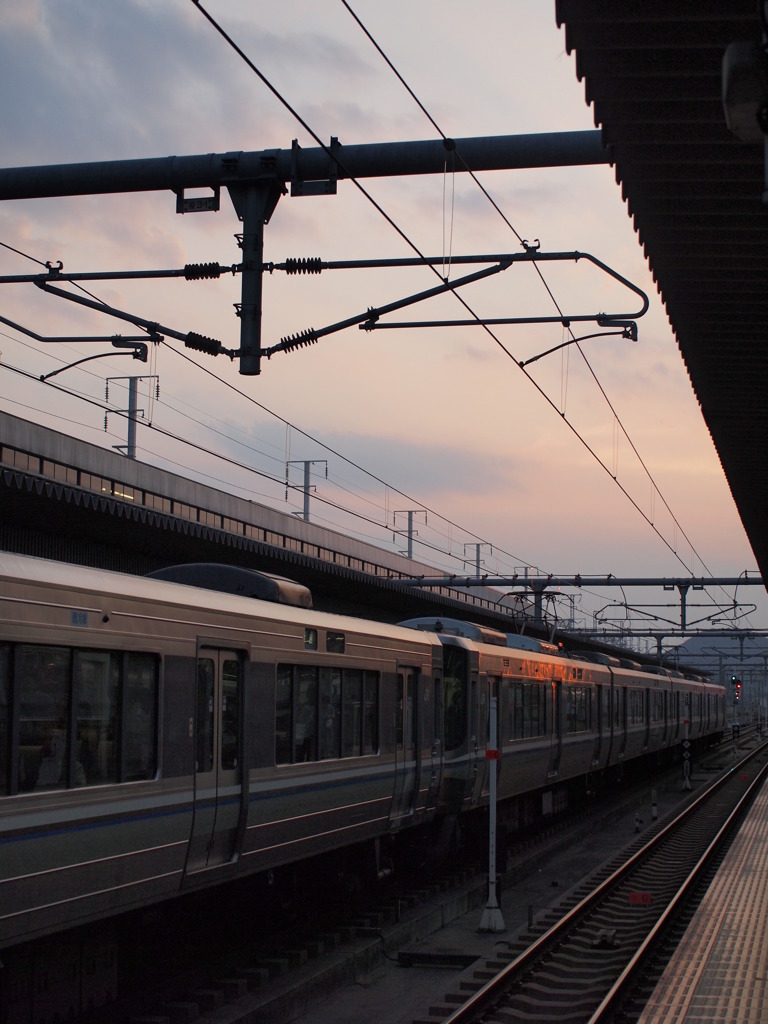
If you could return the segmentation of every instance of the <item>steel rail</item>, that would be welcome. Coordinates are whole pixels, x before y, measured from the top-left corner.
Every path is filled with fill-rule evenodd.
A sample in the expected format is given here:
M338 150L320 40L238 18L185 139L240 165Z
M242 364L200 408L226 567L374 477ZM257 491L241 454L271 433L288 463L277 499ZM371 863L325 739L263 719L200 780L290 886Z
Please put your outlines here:
M663 827L625 862L523 952L478 990L444 1020L442 1024L472 1024L494 999L507 988L514 977L530 966L550 947L562 940L570 927L586 916L588 912L622 882L633 870L700 809L722 788L730 782L734 772L749 762L768 746L768 742L761 745L742 758L726 773L716 779L681 812ZM590 1018L589 1024L604 1024L608 1019L606 1006L603 1017ZM731 823L734 816L743 805L741 797L738 805L729 815L726 824ZM620 977L624 979L624 988L631 980L625 969ZM726 825L723 825L716 836L721 840ZM768 767L764 767L757 777L762 779Z
M620 1001L638 976L656 944L661 940L665 928L670 924L673 914L677 912L715 856L730 831L733 824L744 808L754 797L755 791L762 787L768 774L768 764L763 767L742 796L674 897L606 995L600 1005L586 1024L605 1024L612 1019ZM752 758L768 744L764 745L751 753Z

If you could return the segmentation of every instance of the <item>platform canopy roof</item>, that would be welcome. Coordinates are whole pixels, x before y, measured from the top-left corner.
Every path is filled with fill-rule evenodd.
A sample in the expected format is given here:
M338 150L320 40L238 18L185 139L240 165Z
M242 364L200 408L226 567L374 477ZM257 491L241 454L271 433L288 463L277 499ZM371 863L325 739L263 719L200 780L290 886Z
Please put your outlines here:
M761 6L758 0L611 0L556 0L556 18L565 31L567 50L575 55L576 69L606 144L610 145L616 176L675 334L677 342L763 578L768 581L768 206L762 199L766 188L766 147L756 114L764 101L768 115L768 71L763 68ZM752 42L753 50L730 51L728 85L730 125L738 118L755 141L739 139L727 126L723 100L723 64L726 51L733 42Z

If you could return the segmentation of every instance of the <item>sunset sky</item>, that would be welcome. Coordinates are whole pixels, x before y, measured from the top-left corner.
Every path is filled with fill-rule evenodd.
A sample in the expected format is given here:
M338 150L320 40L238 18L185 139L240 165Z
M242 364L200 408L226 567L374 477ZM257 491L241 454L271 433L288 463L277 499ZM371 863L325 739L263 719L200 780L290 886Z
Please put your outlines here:
M560 324L493 328L506 353L481 327L363 332L353 327L296 352L276 354L255 378L239 375L236 361L189 352L171 338L155 349L151 365L111 356L65 371L52 380L72 395L37 382L39 377L109 345L44 344L0 324L0 401L5 410L106 447L125 442L125 423L113 412L104 431L105 378L145 373L140 404L148 425L138 428L138 457L290 512L301 511L302 493L285 487L286 463L314 460L312 519L389 547L408 510L420 508L415 556L440 571L466 572L481 541L484 571L626 576L736 576L756 565L610 166L495 171L478 175L501 215L466 174L366 179L364 187L422 253L442 257L522 251L519 238L540 240L542 252L587 251L648 294L651 309L638 323L638 342L604 336L573 346L521 369L517 364L568 339ZM335 135L343 145L435 139L439 134L340 0L285 0L281 4L212 0L203 4L271 84L271 92L189 0L34 0L5 9L0 25L0 134L4 167L256 150L318 145L275 94L280 94L324 143ZM351 0L349 4L445 136L462 138L595 129L551 3L532 0L387 0ZM224 191L220 212L177 216L172 192L0 202L0 275L32 274L61 259L65 271L176 269L189 262L239 263L239 222ZM414 251L351 182L340 182L337 196L282 198L266 230L265 260L314 257L327 261L411 257ZM311 277L264 275L263 341L267 346L310 327L320 328L435 285L432 272L418 268L334 271ZM84 286L101 300L182 332L194 331L238 348L240 276L211 281L95 281ZM133 327L21 283L1 286L0 315L42 336L134 334ZM565 315L636 310L639 298L584 262L541 265L547 286ZM516 266L461 293L480 317L553 316L554 302L531 266ZM395 320L465 319L465 309L450 294L390 316ZM734 600L717 588L690 598L689 623ZM596 590L581 594L574 611L583 624L621 592ZM758 607L742 625L765 626L766 593L756 587L740 589L737 600ZM652 589L627 595L632 605L676 603L675 594ZM128 405L123 383L112 383L108 401L114 411ZM573 325L578 336L599 330L588 323ZM149 377L157 374L161 393L155 402ZM290 484L301 483L300 466L291 465ZM676 620L677 607L661 607L658 614Z

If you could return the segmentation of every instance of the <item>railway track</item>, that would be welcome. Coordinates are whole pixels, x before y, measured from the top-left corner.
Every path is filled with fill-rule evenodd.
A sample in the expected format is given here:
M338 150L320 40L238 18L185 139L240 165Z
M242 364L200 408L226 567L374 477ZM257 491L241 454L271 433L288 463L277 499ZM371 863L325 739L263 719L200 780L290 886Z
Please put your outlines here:
M235 919L257 920L259 911L243 898L232 912L219 896L209 919L201 908L199 927L165 922L165 912L155 922L152 951L146 951L140 961L149 963L149 977L134 976L129 984L120 987L129 994L108 1012L103 1006L95 1018L82 1018L88 1024L120 1024L166 1015L170 1021L179 1007L199 1003L199 1009L215 1000L219 1005L217 1018L240 1021L239 1010L234 1004L229 1018L220 1003L239 1003L243 984L267 1021L290 1019L290 1012L281 1008L312 999L311 990L316 989L318 998L351 982L357 972L371 969L391 952L390 960L398 958L397 951L440 929L433 922L437 916L444 926L468 911L479 914L486 897L484 864L474 868L468 863L437 878L429 871L393 888L388 895L352 912L309 914L305 905L301 915L322 918L322 927L289 927L284 936L271 928L259 929L271 935L264 944L248 941L246 927L218 945L215 921L235 913ZM515 873L534 871L558 850L569 848L581 836L595 831L595 815L609 821L640 805L646 784L606 798L597 808L585 809L542 831L537 837L511 845L509 855ZM191 936L197 931L209 937L199 952L190 936L187 953L176 940L176 958L170 957L171 941L168 935L180 928ZM135 926L138 933L145 936L144 924ZM304 975L315 975L309 987ZM290 995L293 985L302 994ZM469 964L476 956L463 957ZM415 1013L421 1003L413 1001ZM240 977L239 988L232 982Z
M460 989L431 1008L413 1024L485 1024L540 1021L549 1024L601 1024L632 1019L633 1008L640 1010L643 997L636 995L646 969L658 970L666 939L668 957L680 929L709 882L741 820L768 773L768 743L761 743L714 781L680 813L659 824L615 867L611 865L584 896L579 894L565 915L522 949L507 951L463 978Z

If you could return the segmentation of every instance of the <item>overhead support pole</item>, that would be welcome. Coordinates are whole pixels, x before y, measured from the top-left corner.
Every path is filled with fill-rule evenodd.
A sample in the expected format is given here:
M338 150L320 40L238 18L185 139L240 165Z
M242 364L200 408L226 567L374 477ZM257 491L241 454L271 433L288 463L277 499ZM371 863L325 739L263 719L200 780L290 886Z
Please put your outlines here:
M344 147L333 137L329 146L302 149L295 141L290 149L200 155L0 169L0 200L169 190L175 193L178 214L219 210L220 189L226 186L244 228L240 241L242 249L242 290L237 312L240 319L240 349L235 354L211 339L192 338L184 343L213 355L223 352L239 357L241 375L260 374L264 229L290 181L292 196L335 194L338 180L444 173L446 150L455 154L455 170L474 173L488 170L609 163L610 159L598 131L511 136L369 144ZM315 340L311 334L285 340L271 350L289 350ZM186 196L186 189L211 189L206 196Z
M275 178L267 178L246 184L233 184L228 187L235 210L243 225L243 232L240 238L242 258L241 302L237 307L237 314L240 319L240 373L244 375L256 375L260 374L263 276L264 227L269 221L281 196L286 192L286 186Z

